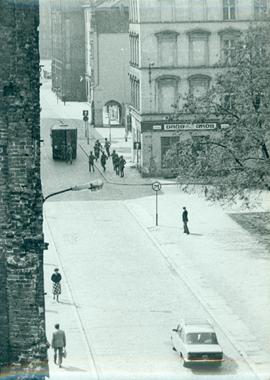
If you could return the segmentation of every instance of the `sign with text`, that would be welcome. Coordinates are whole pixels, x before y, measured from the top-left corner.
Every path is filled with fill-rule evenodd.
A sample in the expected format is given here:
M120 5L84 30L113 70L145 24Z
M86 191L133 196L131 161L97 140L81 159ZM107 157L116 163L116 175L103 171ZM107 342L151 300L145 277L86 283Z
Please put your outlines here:
M217 125L216 123L197 123L193 124L189 123L176 123L172 124L164 124L164 130L168 131L173 130L211 130L216 129Z

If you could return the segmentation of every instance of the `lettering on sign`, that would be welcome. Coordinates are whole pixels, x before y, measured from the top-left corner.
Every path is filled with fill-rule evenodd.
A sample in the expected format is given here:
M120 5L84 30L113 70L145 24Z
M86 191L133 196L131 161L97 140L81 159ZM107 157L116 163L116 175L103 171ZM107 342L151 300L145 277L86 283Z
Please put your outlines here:
M162 126L160 125L153 125L153 130L161 130L162 128Z
M216 129L217 126L216 123L198 123L194 124L188 123L181 123L177 124L165 124L164 126L164 130L206 130L211 130Z

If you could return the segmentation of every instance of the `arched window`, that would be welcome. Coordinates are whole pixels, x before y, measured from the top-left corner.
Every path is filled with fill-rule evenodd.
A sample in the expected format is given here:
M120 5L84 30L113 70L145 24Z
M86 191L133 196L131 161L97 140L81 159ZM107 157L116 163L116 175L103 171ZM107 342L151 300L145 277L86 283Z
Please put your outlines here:
M158 62L159 66L165 66L169 67L172 66L177 66L177 38L179 34L179 33L170 30L167 30L156 33L158 48Z
M157 100L158 106L158 112L163 113L171 113L175 110L176 102L177 104L178 89L180 78L176 76L165 76L158 78L156 81Z
M211 78L209 76L203 75L194 75L188 78L189 84L190 94L194 96L196 98L200 98L206 95L207 92L209 88Z

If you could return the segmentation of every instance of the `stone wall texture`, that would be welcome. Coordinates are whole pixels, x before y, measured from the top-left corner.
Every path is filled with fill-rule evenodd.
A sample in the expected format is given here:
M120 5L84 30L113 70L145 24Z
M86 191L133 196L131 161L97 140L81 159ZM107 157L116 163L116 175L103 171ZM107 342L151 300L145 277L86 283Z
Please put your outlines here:
M39 7L38 0L0 0L0 163L0 351L0 378L7 371L14 371L25 379L43 378L47 371L47 353L45 329L44 292L43 277L43 257L44 241L42 225L42 193L40 175L40 143L39 58L38 41Z

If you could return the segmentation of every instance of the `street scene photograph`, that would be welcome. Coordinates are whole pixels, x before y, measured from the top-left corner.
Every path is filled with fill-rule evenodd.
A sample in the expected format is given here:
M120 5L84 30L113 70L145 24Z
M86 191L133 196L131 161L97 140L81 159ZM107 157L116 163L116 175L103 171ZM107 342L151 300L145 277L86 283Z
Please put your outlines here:
M270 380L270 0L0 0L1 55L0 60L0 380Z

